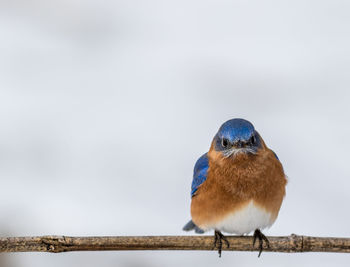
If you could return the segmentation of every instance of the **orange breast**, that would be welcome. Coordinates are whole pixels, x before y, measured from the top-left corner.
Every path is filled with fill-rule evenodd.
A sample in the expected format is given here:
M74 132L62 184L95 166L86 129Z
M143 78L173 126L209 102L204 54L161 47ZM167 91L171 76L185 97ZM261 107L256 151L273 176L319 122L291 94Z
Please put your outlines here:
M234 157L223 158L221 153L217 152L211 148L208 154L209 160L209 167L206 181L199 187L191 203L191 211L192 219L196 225L203 229L207 229L221 221L228 215L243 208L252 200L260 207L270 213L273 221L276 219L285 193L285 186L287 182L281 163L276 158L272 151L265 147L256 154L239 154Z

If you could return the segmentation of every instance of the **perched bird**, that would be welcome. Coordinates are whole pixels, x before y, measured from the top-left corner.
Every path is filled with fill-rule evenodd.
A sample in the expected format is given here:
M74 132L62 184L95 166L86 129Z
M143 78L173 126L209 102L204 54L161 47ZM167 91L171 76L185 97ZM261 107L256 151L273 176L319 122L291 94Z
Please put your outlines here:
M240 235L247 234L254 231L253 247L257 238L259 241L259 257L262 251L264 242L269 246L268 240L260 230L271 226L277 218L284 195L287 181L283 168L276 154L266 146L262 138L249 121L242 119L232 119L221 125L212 142L209 151L200 157L195 165L191 190L191 220L182 229L186 231L193 230L197 233L203 233L210 230L215 230L214 249L216 246L221 257L222 241L229 247L229 242L221 232L233 233Z

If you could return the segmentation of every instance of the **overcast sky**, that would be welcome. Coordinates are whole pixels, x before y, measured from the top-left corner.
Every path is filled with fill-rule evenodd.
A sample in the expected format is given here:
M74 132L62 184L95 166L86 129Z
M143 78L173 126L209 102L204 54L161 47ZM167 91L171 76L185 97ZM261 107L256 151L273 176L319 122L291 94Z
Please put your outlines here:
M221 124L228 119L239 117L251 120L269 147L278 154L289 180L286 197L276 223L264 234L273 235L300 234L322 236L349 236L350 170L348 152L350 148L350 89L350 3L346 1L236 1L140 1L17 0L0 2L0 176L2 180L0 200L0 232L2 236L61 234L70 235L180 235L182 226L190 219L190 188L193 166L198 157L208 150L212 139ZM194 266L312 266L348 266L350 255L313 253L296 255L265 253L258 260L256 252L224 252L220 260L215 252L140 252L86 252L55 255L31 253L5 255L3 266L25 267L58 266Z

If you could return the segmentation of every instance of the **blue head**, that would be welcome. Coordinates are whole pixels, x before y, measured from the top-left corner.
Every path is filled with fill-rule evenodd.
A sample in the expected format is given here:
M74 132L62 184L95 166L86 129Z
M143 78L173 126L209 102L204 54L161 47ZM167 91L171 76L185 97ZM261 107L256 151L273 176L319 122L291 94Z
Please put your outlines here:
M226 157L240 153L250 153L255 154L261 146L261 138L259 134L255 130L253 125L249 121L242 119L232 119L225 122L220 128L218 132L214 138L214 149L221 152Z

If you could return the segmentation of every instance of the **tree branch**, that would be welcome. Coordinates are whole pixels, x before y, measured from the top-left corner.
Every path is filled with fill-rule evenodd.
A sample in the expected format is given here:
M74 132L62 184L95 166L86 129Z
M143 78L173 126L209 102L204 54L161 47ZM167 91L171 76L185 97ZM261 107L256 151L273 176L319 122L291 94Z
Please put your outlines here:
M213 236L127 236L105 237L79 237L57 236L39 236L37 237L14 237L0 238L0 252L52 252L56 253L70 251L91 251L114 250L213 250ZM270 244L270 248L264 248L264 251L281 252L293 253L294 252L337 252L350 253L350 238L316 237L293 235L289 236L273 237L268 237ZM223 250L236 251L255 251L259 250L257 244L253 249L251 236L226 236L230 244L230 249L223 245Z

